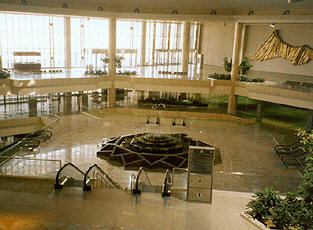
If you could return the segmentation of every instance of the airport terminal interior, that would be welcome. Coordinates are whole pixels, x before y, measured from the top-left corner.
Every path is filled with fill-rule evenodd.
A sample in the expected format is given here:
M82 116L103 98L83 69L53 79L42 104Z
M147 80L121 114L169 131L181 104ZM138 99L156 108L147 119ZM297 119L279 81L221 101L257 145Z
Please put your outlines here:
M42 1L38 0L0 0L0 230L5 229L78 229L143 230L148 229L243 230L264 229L245 216L245 209L255 193L271 187L282 195L297 191L304 180L307 155L302 152L294 154L282 152L285 147L300 142L296 134L300 130L313 131L313 2L309 0L222 0L218 1L168 0L151 1L93 0Z

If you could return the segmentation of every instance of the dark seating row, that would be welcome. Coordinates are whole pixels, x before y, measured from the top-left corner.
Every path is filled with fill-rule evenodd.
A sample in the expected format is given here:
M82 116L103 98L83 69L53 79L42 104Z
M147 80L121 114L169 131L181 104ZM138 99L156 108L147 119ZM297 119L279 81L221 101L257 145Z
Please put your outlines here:
M307 156L301 145L300 141L297 141L293 143L286 145L279 144L277 140L274 137L274 141L278 144L274 147L274 150L276 154L280 159L282 161L286 168L288 168L289 165L298 165L302 167L306 166L305 165L305 160Z

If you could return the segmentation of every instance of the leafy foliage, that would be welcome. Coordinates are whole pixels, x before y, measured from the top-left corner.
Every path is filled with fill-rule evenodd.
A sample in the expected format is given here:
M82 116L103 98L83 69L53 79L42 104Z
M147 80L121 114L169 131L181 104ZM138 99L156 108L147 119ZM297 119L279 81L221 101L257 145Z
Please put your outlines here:
M248 70L252 67L253 67L249 62L249 60L245 55L242 59L242 60L239 66L238 67L239 74L240 74L244 75L248 73ZM227 73L230 73L232 69L232 60L231 58L229 62L227 57L224 57L224 68Z
M297 136L300 138L301 147L305 153L309 154L306 158L305 163L306 165L304 171L304 182L300 187L302 195L307 202L313 202L313 131L309 132L302 130L298 130Z
M97 71L90 70L92 71L85 71L85 74L96 75L107 75L108 74L107 71L103 70L105 71L99 70L95 70Z
M137 73L137 71L127 71L127 70L123 72L119 71L118 70L118 75L136 75Z
M278 192L275 191L271 188L267 188L263 191L255 193L253 197L257 198L256 199L249 202L247 206L247 207L251 209L245 212L253 218L258 220L262 222L266 222L271 214L270 209L271 209L279 203L281 202L281 198L278 196Z
M253 67L249 62L249 60L245 55L242 59L241 64L239 66L239 74L245 75L251 67Z
M262 78L251 78L244 76L239 76L238 79L238 81L245 82L263 82L266 81ZM209 76L209 77L219 80L229 80L231 79L231 75L229 74L219 74L215 73Z
M232 69L232 60L231 58L229 62L228 63L228 58L226 57L224 57L224 68L226 72L230 73Z
M281 199L278 195L278 193L268 188L263 191L256 193L254 200L250 201L247 206L248 210L245 212L253 218L258 220L265 224L268 228L274 227L278 229L301 229L306 230L313 229L313 156L313 131L309 132L299 129L297 134L300 139L301 147L307 154L304 172L304 182L300 185L300 189L295 193L288 193L285 199ZM300 196L303 198L296 198Z
M116 66L117 68L121 68L122 62L122 60L126 59L125 58L121 56L116 56L115 59ZM100 59L106 64L108 64L110 62L109 57L105 56L107 57Z
M0 70L0 79L5 79L10 78L11 74L10 74L9 70L5 69L1 69L3 70Z

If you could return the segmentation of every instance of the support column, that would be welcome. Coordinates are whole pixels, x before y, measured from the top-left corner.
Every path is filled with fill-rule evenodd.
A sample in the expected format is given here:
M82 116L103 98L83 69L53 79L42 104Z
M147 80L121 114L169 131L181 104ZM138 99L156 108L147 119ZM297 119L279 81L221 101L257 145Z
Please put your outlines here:
M243 25L242 30L241 36L240 47L240 52L239 59L240 57L239 63L241 63L242 59L245 54L246 44L246 34L248 33L246 33L248 25Z
M237 102L237 97L235 94L235 86L238 76L238 71L240 46L240 37L242 29L242 24L236 22L235 27L234 42L233 49L232 62L231 81L231 90L229 96L228 109L227 113L229 114L233 114L233 116L236 112Z
M65 63L64 63L66 68L71 68L71 21L70 17L65 17L64 29L65 45Z
M109 69L108 74L109 72L109 77L111 80L111 86L108 90L108 107L110 108L114 108L116 105L116 92L114 79L116 74L116 65L115 61L116 55L116 19L111 19L113 18L109 19L109 53L108 51L109 59Z
M0 54L0 70L2 70L2 56Z
M263 121L262 120L263 108L263 104L262 103L258 103L257 106L257 119L255 119L259 122Z
M190 46L189 48L190 38L190 22L184 22L184 28L183 41L182 58L182 71L183 73L187 73L188 71L188 62L189 54Z
M152 52L152 65L155 65L155 42L156 38L155 40L156 34L156 22L154 22L153 27L153 37Z
M37 99L35 98L30 98L29 101L29 117L36 117L37 115Z
M143 21L142 24L142 29L141 44L141 66L145 66L146 62L146 21Z
M72 93L70 92L66 92L68 93L64 93L64 110L63 108L64 114L70 114L72 111Z
M82 96L82 111L88 111L88 93L82 93L81 98Z

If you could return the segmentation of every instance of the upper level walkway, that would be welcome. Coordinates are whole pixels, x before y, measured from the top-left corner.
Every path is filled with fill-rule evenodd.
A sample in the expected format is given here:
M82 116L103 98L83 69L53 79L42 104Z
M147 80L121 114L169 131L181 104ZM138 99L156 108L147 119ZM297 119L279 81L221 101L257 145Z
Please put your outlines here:
M23 95L38 94L43 94L65 92L69 92L86 91L111 88L114 84L114 88L123 88L141 91L154 91L184 93L198 93L210 96L215 96L226 95L230 93L231 85L231 81L225 80L217 80L208 78L209 74L216 69L212 68L205 68L201 71L190 65L190 70L187 75L181 75L178 66L164 66L139 68L137 74L133 76L118 75L111 77L104 75L94 76L96 75L85 75L83 69L64 70L63 72L34 74L14 74L11 79L4 79L0 80L0 95L11 94ZM313 109L313 88L288 87L280 81L267 81L264 83L258 83L236 82L235 95L245 96L254 99L288 105L301 108ZM310 77L305 77L301 80L309 81Z

